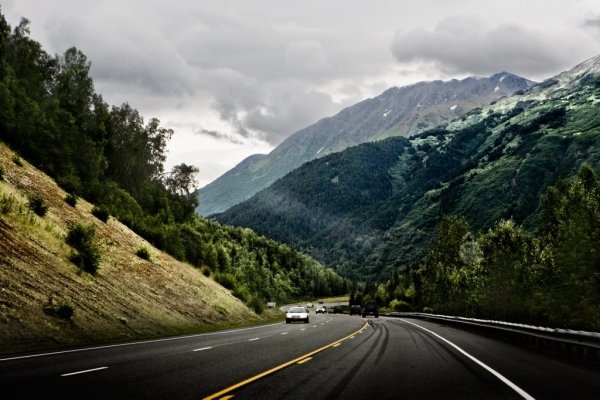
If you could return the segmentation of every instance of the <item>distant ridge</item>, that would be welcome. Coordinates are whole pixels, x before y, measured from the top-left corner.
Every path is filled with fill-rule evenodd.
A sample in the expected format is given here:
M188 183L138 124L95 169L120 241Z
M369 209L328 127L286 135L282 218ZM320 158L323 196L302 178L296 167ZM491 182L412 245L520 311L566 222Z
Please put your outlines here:
M419 265L442 215L464 216L474 231L486 230L502 219L511 219L528 229L537 230L540 197L551 184L574 175L585 162L600 174L600 57L595 57L526 90L498 100L483 108L470 111L460 118L409 138L396 137L357 146L312 161L291 172L248 200L215 217L220 222L245 227L301 248L344 275L376 280L393 270Z
M205 216L221 212L248 198L307 161L363 143L395 136L404 136L422 131L452 120L475 108L483 106L496 99L530 87L534 82L506 72L501 72L486 78L471 77L461 80L420 82L412 85L390 88L377 97L365 100L343 110L334 116L322 119L316 123L293 134L267 155L252 155L220 177L197 192L200 202L196 212Z

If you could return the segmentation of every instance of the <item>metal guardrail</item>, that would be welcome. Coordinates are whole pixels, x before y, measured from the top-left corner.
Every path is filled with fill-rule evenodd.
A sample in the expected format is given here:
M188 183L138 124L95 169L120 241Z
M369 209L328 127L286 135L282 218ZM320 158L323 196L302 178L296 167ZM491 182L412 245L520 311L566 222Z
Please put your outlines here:
M391 317L409 317L444 322L473 328L486 330L541 347L552 349L579 358L596 361L600 361L600 333L537 326L501 321L422 313L405 313L394 312L384 314Z

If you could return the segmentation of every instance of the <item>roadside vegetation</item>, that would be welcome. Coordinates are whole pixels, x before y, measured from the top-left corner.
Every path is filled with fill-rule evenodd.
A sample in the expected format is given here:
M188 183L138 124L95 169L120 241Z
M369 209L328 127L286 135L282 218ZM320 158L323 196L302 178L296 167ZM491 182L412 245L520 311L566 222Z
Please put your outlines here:
M393 311L422 311L501 320L549 326L600 331L600 256L597 245L600 239L600 183L589 166L583 166L576 177L562 181L548 189L542 199L539 226L535 234L527 231L513 220L503 220L485 232L479 233L471 231L464 217L446 216L438 226L435 239L424 262L416 269L395 273L385 282L360 288L352 294L360 301L373 298Z
M109 106L95 90L89 72L91 64L80 50L72 47L60 56L51 56L35 41L29 37L29 22L25 18L13 30L0 15L0 138L20 155L12 157L15 164L22 164L21 157L51 176L70 196L64 200L75 206L78 196L96 204L91 213L105 224L111 216L122 222L157 248L204 271L206 275L226 282L236 296L258 312L263 308L258 305L270 301L282 301L305 295L319 296L343 293L347 288L346 281L316 261L289 247L257 235L250 230L226 227L201 219L194 214L198 199L194 196L196 168L185 164L177 165L170 172L164 169L167 143L174 133L171 129L163 128L156 117L146 121L131 105ZM92 245L78 248L73 260L85 270L95 274L100 255ZM42 217L46 211L42 201L32 196L29 208Z

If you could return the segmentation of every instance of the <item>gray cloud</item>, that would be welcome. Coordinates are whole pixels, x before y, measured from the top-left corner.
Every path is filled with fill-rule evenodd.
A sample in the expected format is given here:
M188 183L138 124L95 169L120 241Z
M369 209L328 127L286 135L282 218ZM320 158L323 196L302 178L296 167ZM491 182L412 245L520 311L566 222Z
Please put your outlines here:
M186 157L208 158L217 154L211 146L217 147L221 173L226 159L236 164L246 155L232 149L267 151L290 134L367 97L375 95L391 86L408 84L427 79L446 79L471 74L486 75L503 69L535 79L543 79L594 55L600 34L600 6L593 0L583 7L580 0L568 5L558 0L507 0L500 2L422 0L411 5L395 0L368 2L361 0L305 0L301 2L274 0L180 0L173 2L154 0L72 0L50 1L28 0L1 0L3 12L14 26L22 15L30 19L32 35L50 53L61 53L73 45L83 51L92 63L91 73L97 89L110 104L118 104L127 101L147 118L156 116L176 130L173 158L180 157L175 163L194 163ZM477 17L451 16L468 12Z
M202 135L206 135L220 140L225 140L235 144L243 144L243 142L229 135L217 131L205 129L200 130L195 133Z
M244 119L244 123L251 129L271 133L267 139L271 144L277 144L296 131L307 126L306 121L316 122L324 116L333 114L340 106L334 104L330 96L307 87L300 81L286 81L271 86L266 90L264 102L266 106L254 108Z
M600 29L600 15L594 15L596 16L586 18L583 22L583 26L586 27L591 28Z
M433 63L441 70L451 74L463 73L484 75L504 70L523 75L536 75L555 72L564 66L572 62L575 43L570 43L570 39L551 31L541 32L514 24L508 23L491 26L477 17L455 16L444 19L431 30L417 29L406 32L397 32L392 43L392 53L399 62L412 62L416 61Z

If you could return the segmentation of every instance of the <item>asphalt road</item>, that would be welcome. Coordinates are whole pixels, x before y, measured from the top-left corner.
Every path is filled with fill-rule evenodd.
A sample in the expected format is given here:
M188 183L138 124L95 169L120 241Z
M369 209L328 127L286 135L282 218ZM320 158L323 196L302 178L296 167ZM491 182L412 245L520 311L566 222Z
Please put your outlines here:
M294 399L494 399L498 398L581 399L597 399L600 395L600 372L596 367L549 355L441 324L409 319L377 318L363 319L357 316L311 314L311 323L289 324L281 323L251 328L147 341L43 353L0 356L0 396L4 399L222 399Z

